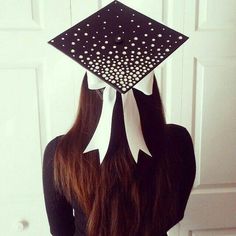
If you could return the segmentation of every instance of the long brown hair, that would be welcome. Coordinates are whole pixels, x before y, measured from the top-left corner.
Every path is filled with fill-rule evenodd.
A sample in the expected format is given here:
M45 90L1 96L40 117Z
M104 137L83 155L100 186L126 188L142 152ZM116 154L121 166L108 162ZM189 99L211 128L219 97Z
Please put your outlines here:
M134 236L138 235L142 236L161 235L171 218L175 217L176 210L173 193L174 186L172 186L169 174L171 172L170 167L165 157L165 125L166 123L161 99L156 80L154 78L153 89L153 95L147 96L139 91L134 89L134 93L140 113L142 128L147 145L153 157L150 157L140 151L138 163L135 163L129 149L125 133L121 97L118 92L114 110L114 114L112 122L112 131L110 143L108 151L101 165L100 165L98 152L94 151L84 154L83 153L95 130L101 113L102 105L102 101L97 92L93 90L88 89L87 78L86 74L82 83L79 108L76 119L70 130L63 136L58 144L54 160L54 175L55 185L61 193L63 193L70 203L74 198L79 204L87 218L87 236Z

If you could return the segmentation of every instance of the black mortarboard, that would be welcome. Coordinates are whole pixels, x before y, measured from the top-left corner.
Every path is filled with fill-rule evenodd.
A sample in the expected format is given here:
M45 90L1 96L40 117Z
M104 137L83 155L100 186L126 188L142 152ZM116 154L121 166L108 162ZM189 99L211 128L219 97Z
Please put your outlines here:
M71 27L48 42L55 47L73 59L81 65L122 93L126 92L153 70L187 40L188 37L150 18L117 1L114 1L103 8L82 21Z

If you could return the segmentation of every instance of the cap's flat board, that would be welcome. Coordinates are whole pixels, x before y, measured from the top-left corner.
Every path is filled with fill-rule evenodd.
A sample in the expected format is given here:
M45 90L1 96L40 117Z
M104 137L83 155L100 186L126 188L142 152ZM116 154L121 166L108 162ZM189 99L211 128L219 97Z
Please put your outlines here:
M114 1L90 16L57 36L48 42L55 47L73 59L87 69L122 93L126 92L153 70L187 40L188 37L168 27L117 1Z

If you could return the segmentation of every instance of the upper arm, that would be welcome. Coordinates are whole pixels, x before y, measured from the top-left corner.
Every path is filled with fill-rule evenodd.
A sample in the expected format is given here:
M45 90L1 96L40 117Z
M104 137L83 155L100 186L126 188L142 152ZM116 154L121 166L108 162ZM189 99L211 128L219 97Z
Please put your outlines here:
M186 128L183 128L183 130L181 133L181 143L182 148L181 153L181 173L179 199L179 214L180 220L183 219L185 210L194 182L194 181L196 174L196 165L194 149L192 139L189 133Z
M66 200L64 196L59 193L54 186L53 171L53 160L57 143L58 137L50 141L47 145L44 152L43 159L43 171L42 175L43 179L43 188L45 204L51 234L55 236L72 236L74 232L74 222L73 209L70 203Z

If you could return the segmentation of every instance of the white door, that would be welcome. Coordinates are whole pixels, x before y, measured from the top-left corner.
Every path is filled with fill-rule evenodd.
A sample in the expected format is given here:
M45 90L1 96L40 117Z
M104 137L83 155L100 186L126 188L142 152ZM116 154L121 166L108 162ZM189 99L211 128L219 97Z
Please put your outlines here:
M0 156L0 232L1 236L15 236L19 235L30 236L43 236L50 235L46 215L43 197L41 171L42 173L42 154L46 144L51 137L68 127L69 123L73 118L74 104L70 99L72 85L70 76L66 74L70 69L66 59L57 54L46 44L50 37L71 25L70 16L70 0L60 0L60 4L55 0L46 1L38 0L14 0L8 1L0 0ZM63 71L59 69L63 63ZM66 107L68 102L70 106Z
M236 235L236 119L236 49L235 45L236 39L236 0L185 0L184 11L184 31L189 35L190 39L188 46L184 48L182 107L182 113L181 117L182 124L188 128L192 135L194 142L197 165L197 175L194 188L186 211L184 220L180 224L180 236L187 236L191 235L198 236L231 236Z
M55 136L66 132L73 122L78 104L80 84L83 77L83 69L67 57L46 43L49 40L64 30L75 24L111 1L93 0L89 1L79 0L41 0L14 0L8 1L0 0L0 114L0 184L1 188L0 201L0 235L14 236L18 235L35 236L50 235L44 206L41 177L42 159L42 153L47 143ZM194 142L197 165L197 178L187 206L184 219L167 233L171 236L192 236L236 235L236 175L234 141L236 137L236 103L233 91L236 87L235 77L236 73L236 48L233 43L236 39L236 2L232 0L127 0L122 2L175 29L187 35L191 38L158 68L156 72L165 108L168 123L175 123L185 126L191 134Z

